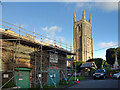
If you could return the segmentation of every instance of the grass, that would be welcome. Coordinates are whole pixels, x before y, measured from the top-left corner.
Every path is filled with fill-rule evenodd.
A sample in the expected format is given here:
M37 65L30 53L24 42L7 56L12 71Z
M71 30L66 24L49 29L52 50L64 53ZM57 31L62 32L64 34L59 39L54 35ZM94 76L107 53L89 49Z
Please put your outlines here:
M78 78L80 80L84 80L86 78L83 76L78 76L77 78L76 76L76 80ZM71 77L70 81L75 81L75 77ZM67 78L69 78L68 76Z
M55 86L50 86L47 85L43 86L43 88L55 88Z
M56 88L59 88L63 87L64 86L73 84L74 80L75 81L75 77L73 77L72 76L68 83L64 80L61 80L59 84L59 85L56 86ZM80 80L84 80L86 78L83 76L79 76L77 77L76 78L78 78ZM55 88L54 86L46 86L48 85L44 86L44 88ZM67 78L69 78L68 76Z

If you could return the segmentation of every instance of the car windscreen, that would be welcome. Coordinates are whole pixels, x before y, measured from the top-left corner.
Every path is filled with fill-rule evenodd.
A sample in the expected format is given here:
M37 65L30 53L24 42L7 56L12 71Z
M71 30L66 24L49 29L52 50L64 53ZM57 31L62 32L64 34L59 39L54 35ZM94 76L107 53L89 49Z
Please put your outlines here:
M104 70L97 70L96 73L104 73Z

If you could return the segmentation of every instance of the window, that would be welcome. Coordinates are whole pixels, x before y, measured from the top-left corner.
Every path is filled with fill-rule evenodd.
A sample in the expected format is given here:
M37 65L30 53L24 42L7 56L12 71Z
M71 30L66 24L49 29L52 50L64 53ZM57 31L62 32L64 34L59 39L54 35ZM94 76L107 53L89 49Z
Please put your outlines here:
M78 25L79 33L82 29L82 24L80 25Z
M81 31L82 29L82 23L81 25Z
M79 33L81 31L81 27L79 25Z

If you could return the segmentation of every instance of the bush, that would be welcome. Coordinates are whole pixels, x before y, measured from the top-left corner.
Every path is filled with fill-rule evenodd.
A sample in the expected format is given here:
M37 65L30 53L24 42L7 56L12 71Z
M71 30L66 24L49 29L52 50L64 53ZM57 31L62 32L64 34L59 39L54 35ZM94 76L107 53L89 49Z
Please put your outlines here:
M108 74L110 74L111 70L110 68L106 67L105 67L107 75Z
M59 86L60 85L67 85L67 82L64 80L60 80Z
M118 72L120 72L120 70L111 70L110 68L106 67L105 67L107 74L110 75L110 73L114 74Z

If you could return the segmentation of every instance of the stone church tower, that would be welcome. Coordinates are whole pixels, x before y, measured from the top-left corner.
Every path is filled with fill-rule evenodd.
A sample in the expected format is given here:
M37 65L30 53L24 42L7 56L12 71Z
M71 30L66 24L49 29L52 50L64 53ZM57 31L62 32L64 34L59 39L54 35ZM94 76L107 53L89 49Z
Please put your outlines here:
M76 15L74 12L74 52L76 52L76 60L78 61L82 61L86 62L86 60L93 58L93 46L92 31L92 18L90 13L90 17L88 22L86 19L86 16L85 11L83 8L82 20L77 21L76 19Z

